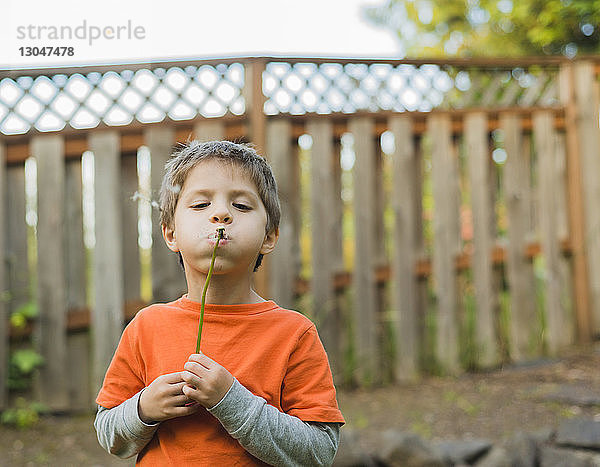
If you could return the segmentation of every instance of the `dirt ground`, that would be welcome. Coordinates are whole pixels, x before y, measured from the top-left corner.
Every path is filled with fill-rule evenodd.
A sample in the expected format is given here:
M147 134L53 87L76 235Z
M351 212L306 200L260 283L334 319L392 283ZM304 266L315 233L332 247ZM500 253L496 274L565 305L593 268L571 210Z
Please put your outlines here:
M414 432L426 438L484 438L495 441L519 431L534 432L547 427L554 428L565 418L588 416L600 419L600 344L571 352L564 358L553 360L541 360L526 366L513 366L491 372L464 375L454 378L427 378L416 384L361 390L340 390L337 396L347 422L346 428L360 432L361 442L368 448L382 430L391 428ZM0 425L0 466L118 466L133 465L133 461L122 461L104 452L97 443L93 426L93 414L72 417L62 416L45 416L36 427L24 431Z

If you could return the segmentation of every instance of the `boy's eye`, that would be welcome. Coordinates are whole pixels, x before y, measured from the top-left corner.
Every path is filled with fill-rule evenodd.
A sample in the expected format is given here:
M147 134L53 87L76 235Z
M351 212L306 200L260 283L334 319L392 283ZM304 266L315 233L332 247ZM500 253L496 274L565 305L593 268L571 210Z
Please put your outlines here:
M197 203L193 205L192 204L192 208L199 209L205 208L209 206L210 203L206 202L202 203Z
M233 203L233 206L237 208L237 209L244 210L251 210L251 207L248 206L240 203Z

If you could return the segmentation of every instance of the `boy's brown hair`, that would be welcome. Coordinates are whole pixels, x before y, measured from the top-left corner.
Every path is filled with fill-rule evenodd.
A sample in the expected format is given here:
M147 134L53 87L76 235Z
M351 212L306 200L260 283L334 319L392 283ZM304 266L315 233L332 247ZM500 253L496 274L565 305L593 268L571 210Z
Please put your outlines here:
M259 196L265 207L267 215L266 233L273 232L279 225L281 214L276 182L271 168L264 158L257 153L255 149L246 144L235 143L228 141L218 141L200 142L196 139L182 144L172 155L165 165L165 171L159 195L160 215L160 223L164 226L172 227L175 211L181 190L189 172L199 163L206 160L215 159L234 164L243 170L256 185ZM262 261L263 255L259 254L254 268L256 272ZM181 254L179 254L180 263L183 265Z

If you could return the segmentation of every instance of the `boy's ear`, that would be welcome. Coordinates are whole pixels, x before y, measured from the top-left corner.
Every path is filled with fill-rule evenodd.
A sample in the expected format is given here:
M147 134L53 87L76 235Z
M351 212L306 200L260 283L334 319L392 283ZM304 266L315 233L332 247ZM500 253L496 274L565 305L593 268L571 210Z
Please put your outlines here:
M163 237L167 246L171 251L176 252L180 251L177 245L175 230L170 227L162 224L162 231Z
M277 227L266 234L261 248L260 253L264 255L269 253L274 250L278 240L279 234L279 228Z

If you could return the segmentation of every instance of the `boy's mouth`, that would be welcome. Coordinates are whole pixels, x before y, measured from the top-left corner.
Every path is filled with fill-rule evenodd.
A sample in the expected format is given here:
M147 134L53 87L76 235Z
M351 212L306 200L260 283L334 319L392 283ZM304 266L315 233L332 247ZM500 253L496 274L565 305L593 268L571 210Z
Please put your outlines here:
M215 241L219 238L219 234L217 233L212 233L208 235L208 239L214 241ZM230 240L230 237L225 233L223 233L223 234L220 241L226 240L226 241Z

